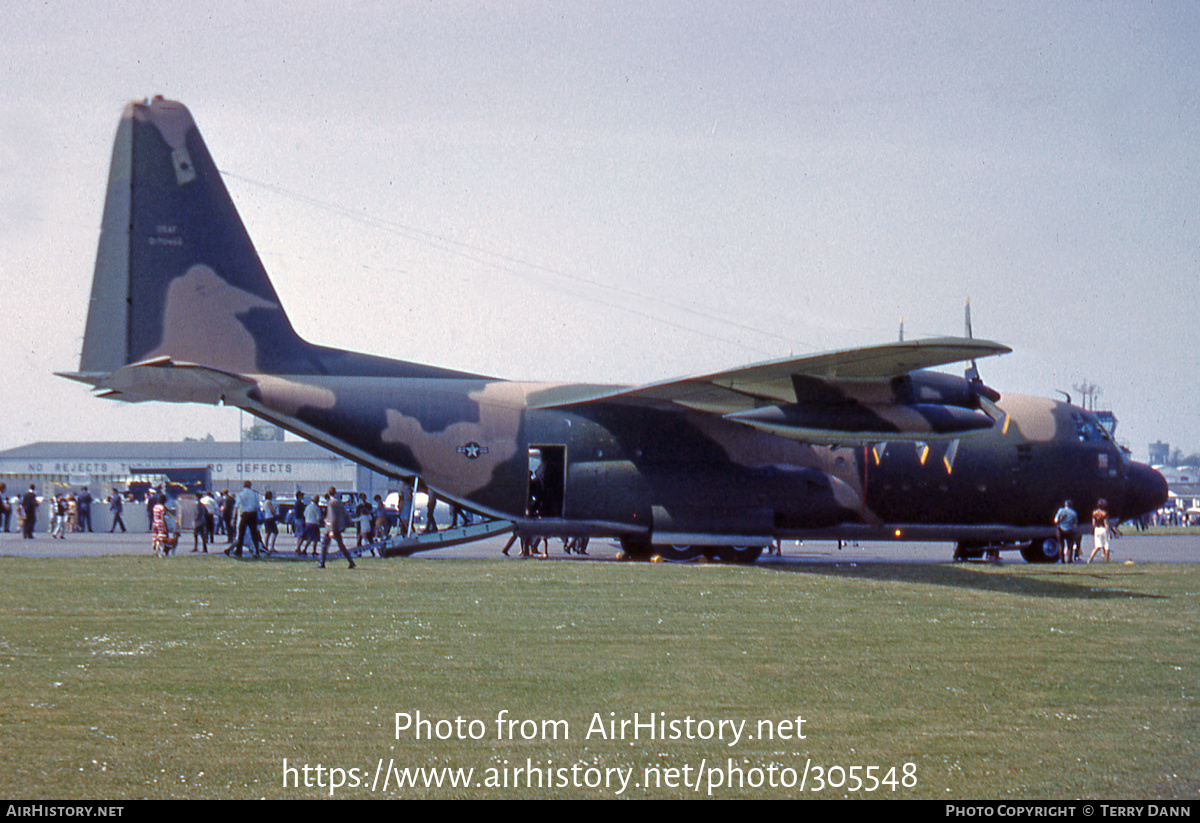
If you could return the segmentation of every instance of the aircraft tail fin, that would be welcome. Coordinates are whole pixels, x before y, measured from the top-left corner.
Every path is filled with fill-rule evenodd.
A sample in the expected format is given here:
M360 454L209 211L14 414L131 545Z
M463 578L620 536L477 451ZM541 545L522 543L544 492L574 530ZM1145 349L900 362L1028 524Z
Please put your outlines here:
M437 378L477 378L482 376L308 343L295 333L190 113L183 104L158 97L127 105L116 135L79 372L59 374L105 391L103 396L129 401L156 400L203 402L237 401L230 392L247 387L250 375L323 375Z
M233 373L282 373L311 371L314 347L302 340L292 328L191 115L182 104L157 97L150 101L130 103L125 109L115 141L78 379L112 373L126 365L161 359L200 364Z

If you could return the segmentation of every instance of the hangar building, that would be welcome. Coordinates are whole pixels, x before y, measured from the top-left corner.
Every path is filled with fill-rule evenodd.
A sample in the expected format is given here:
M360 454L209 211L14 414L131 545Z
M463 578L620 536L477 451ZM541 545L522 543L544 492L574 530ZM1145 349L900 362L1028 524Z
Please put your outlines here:
M0 482L5 482L7 496L24 492L32 482L40 495L88 487L95 498L107 497L114 488L124 492L132 484L148 483L154 487L170 479L216 491L240 488L246 479L260 492L273 491L277 497L291 498L299 488L307 493L323 492L333 485L341 491L367 492L369 498L400 488L400 481L381 475L307 441L257 441L223 442L189 440L178 442L40 442L0 452Z

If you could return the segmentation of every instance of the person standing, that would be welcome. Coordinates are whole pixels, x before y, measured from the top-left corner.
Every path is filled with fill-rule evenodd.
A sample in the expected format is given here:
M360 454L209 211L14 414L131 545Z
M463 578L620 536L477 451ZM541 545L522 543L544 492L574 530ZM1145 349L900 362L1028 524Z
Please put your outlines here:
M200 551L202 545L202 553L207 553L207 548L209 533L206 517L207 510L202 497L195 501L192 513L193 543L192 553Z
M302 555L307 554L307 547L311 545L313 556L317 555L317 545L320 539L320 531L322 512L319 503L319 494L314 494L305 507L304 518L304 529L297 548L297 553Z
M145 498L147 522L147 531L152 533L154 528L153 517L154 508L160 493L158 490L152 487L148 490Z
M123 504L122 497L119 491L113 489L110 499L109 507L112 518L112 525L110 529L110 533L115 532L116 527L119 525L123 533L127 531L126 527L122 520Z
M156 557L166 557L169 553L171 547L168 542L168 530L166 520L168 516L174 517L166 505L167 499L165 494L161 494L154 498L150 498L147 503L151 505L151 529L153 550Z
M22 500L22 507L24 515L23 530L23 537L26 539L33 539L36 522L36 514L38 506L37 497L34 484L31 483L29 489L25 494Z
M255 558L262 554L262 544L258 529L259 496L252 488L251 480L245 480L242 489L236 496L236 507L238 514L238 534L235 555L241 558L243 549L245 534L248 529L250 532ZM229 554L230 548L224 553Z
M206 542L215 542L215 532L216 517L218 510L217 502L209 491L204 491L201 496L200 501L203 507L203 520L207 536Z
M330 487L326 497L327 506L325 521L325 533L322 540L320 562L317 568L325 568L327 552L331 540L335 540L349 564L349 569L354 569L356 566L343 541L342 532L349 523L349 517L343 504L336 491L335 487Z
M435 516L435 512L438 500L436 493L426 484L427 500L427 507L426 524L423 533L438 532L438 527Z
M365 493L360 493L355 505L355 518L357 525L357 531L356 548L361 548L364 541L370 544L373 538L372 529L372 510Z
M381 495L376 494L374 498L375 503L372 512L374 520L374 536L375 540L383 540L388 536L390 529L390 524L386 508Z
M228 544L232 544L234 540L234 513L236 509L236 504L233 496L227 489L222 491L221 504L221 522L223 529L223 533L226 535Z
M48 512L47 533L54 537L56 528L58 527L60 494L55 494L54 496L45 500Z
M297 489L295 503L291 513L292 525L294 533L297 537L296 553L301 554L301 547L304 542L304 533L306 525L306 521L305 510L307 505L302 491Z
M1094 541L1094 549L1088 560L1090 565L1097 552L1102 551L1106 563L1110 560L1109 542L1110 538L1108 524L1107 501L1102 498L1098 502L1096 507L1092 513L1092 518Z
M68 529L68 501L62 494L57 494L52 504L51 535L54 538L65 539L65 531L73 531L73 528Z
M273 498L273 490L267 490L262 501L262 507L264 530L264 539L265 549L268 554L273 552L278 538L278 508Z
M1066 500L1055 516L1055 523L1059 538L1061 563L1073 563L1073 549L1078 523L1078 516L1072 506L1072 501Z
M85 530L91 534L93 530L91 516L91 507L93 500L87 486L83 486L81 491L77 498L79 525L79 529L81 532Z
M9 533L12 507L6 493L6 484L0 481L0 521L2 521L3 531Z

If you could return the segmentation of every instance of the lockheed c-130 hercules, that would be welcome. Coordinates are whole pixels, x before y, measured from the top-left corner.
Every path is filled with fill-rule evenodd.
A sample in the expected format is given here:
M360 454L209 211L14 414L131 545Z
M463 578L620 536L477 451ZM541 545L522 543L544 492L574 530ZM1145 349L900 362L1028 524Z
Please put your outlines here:
M733 370L635 387L518 382L316 345L301 339L293 329L187 108L156 97L127 106L116 136L79 372L64 375L90 384L104 397L134 402L150 400L232 404L391 477L418 477L440 496L476 513L512 523L521 535L617 537L628 554L683 559L700 554L751 562L772 540L808 538L946 540L968 550L999 544L1018 546L1029 560L1057 557L1053 513L1069 497L1085 513L1104 497L1113 516L1127 520L1156 509L1167 497L1162 475L1129 459L1090 412L1052 399L998 394L979 379L973 359L1011 351L998 343L968 337L913 340L761 363ZM970 360L964 377L929 369Z

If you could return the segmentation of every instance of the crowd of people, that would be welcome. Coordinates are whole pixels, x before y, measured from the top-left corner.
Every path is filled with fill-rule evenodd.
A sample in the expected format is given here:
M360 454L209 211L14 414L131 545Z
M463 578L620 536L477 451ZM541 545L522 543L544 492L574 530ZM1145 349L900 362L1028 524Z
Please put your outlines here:
M396 527L381 495L376 494L372 503L364 493L340 495L333 486L323 495L309 495L297 490L295 502L283 509L271 490L260 495L248 479L237 494L225 490L216 495L204 491L194 499L181 499L173 510L164 494L153 495L148 513L155 554L164 556L178 549L171 536L189 529L193 535L193 552L208 553L210 543L216 545L219 537L225 537L224 554L240 557L249 549L256 558L276 552L281 529L296 536L295 554L319 557L318 567L323 568L331 543L347 558L350 568L356 567L342 535L353 527L357 533L356 547L377 555L380 542L387 539L394 528L406 535L412 512L413 498L411 486L400 496L401 509Z
M6 484L0 481L0 527L6 532L10 531L12 519L16 516L18 529L26 539L33 539L40 510L47 518L47 531L52 538L65 539L67 534L78 532L93 532L92 509L93 499L87 486L83 486L78 494L72 492L56 494L49 498L43 498L36 494L36 487L33 483L23 496L10 499L7 494Z
M207 553L210 545L225 537L225 553L240 556L248 544L257 557L275 551L281 528L297 536L296 554L317 554L317 546L327 547L330 541L342 546L342 532L352 528L357 532L356 547L377 554L378 545L397 529L406 536L414 513L414 488L406 483L398 496L399 511L389 511L380 493L371 502L365 493L338 494L335 488L309 497L298 490L294 504L281 505L271 490L260 495L247 480L235 495L228 490L171 498L160 488L150 488L145 495L146 529L152 537L153 553L162 556L179 550L175 535L191 530L193 537L193 552ZM61 539L74 532L93 532L92 505L108 505L111 532L130 530L123 517L130 502L139 502L132 491L122 492L114 488L106 501L93 498L87 487L46 496L38 494L36 484L31 483L26 493L9 497L5 483L0 481L0 530L9 531L15 516L17 530L31 540L40 524L52 538ZM438 499L430 493L426 531L438 529L433 513ZM452 522L467 521L466 514L452 507ZM330 522L330 509L338 516Z
M153 511L151 528L157 546L169 531L165 521L173 519L177 530L190 529L193 534L193 552L207 553L209 544L216 545L219 535L225 538L224 554L239 557L249 550L257 558L276 552L281 528L288 530L297 537L296 554L317 556L320 545L320 567L324 567L329 545L334 542L353 569L355 565L344 542L343 533L352 526L357 528L357 548L366 544L372 554L376 553L375 542L386 538L391 528L391 521L381 495L376 495L374 505L368 503L365 492L353 497L353 516L335 487L330 487L323 497L317 493L308 498L301 490L297 492L295 503L284 512L270 489L260 495L248 479L235 495L226 489L217 495L206 492L181 504L191 510L172 512L166 505L165 496L160 497Z

